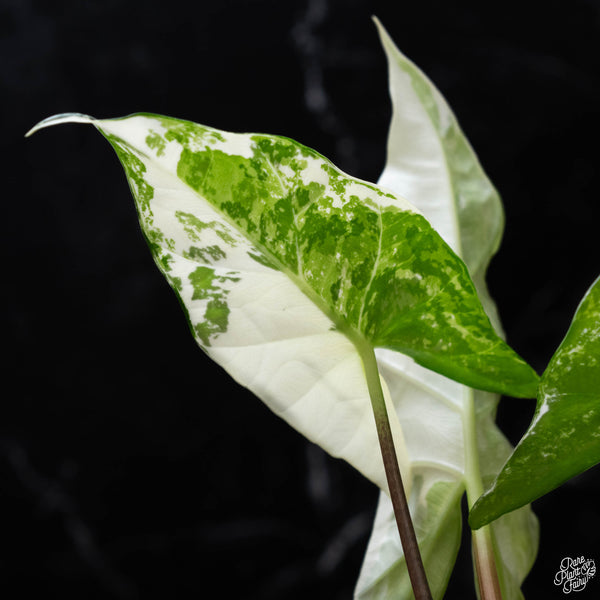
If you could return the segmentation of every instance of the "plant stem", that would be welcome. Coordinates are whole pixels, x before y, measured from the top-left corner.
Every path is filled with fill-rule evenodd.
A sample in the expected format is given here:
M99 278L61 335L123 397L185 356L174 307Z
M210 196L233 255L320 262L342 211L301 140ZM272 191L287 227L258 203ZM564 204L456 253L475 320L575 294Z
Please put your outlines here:
M503 600L496 565L491 526L487 525L472 532L472 553L480 596L481 600ZM463 431L465 443L465 484L469 509L483 492L483 484L481 478L477 440L473 390L465 387L463 402L464 411L463 420Z
M417 541L404 489L395 449L375 354L373 348L363 346L359 350L363 363L378 434L379 441L391 499L410 580L416 600L431 600L431 595Z
M502 596L496 567L493 547L492 534L490 527L487 525L472 532L472 548L473 558L481 600L501 600Z

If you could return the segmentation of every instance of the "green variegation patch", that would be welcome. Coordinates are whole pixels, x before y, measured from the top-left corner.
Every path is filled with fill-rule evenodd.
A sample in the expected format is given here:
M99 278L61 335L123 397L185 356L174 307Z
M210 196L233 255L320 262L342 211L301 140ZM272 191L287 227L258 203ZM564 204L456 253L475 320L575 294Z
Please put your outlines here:
M236 245L235 239L227 230L225 226L217 221L204 222L197 218L194 214L178 211L175 215L184 228L190 240L199 242L202 241L202 232L205 230L212 230L224 245L232 247ZM214 249L209 253L212 256L217 253L221 254L222 258L226 258L225 251L217 245L209 246ZM215 248L219 248L218 252Z
M209 346L211 337L227 331L228 319L230 311L227 302L229 290L222 284L239 281L239 277L224 275L218 275L215 270L205 266L199 266L189 274L188 278L193 288L192 300L207 300L204 320L194 325L195 332L205 346ZM201 258L200 255L194 258Z

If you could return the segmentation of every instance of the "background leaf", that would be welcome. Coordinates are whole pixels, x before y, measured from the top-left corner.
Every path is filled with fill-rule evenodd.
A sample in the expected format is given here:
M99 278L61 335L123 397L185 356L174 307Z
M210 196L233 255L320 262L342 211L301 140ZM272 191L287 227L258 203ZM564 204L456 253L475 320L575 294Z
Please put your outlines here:
M485 285L485 271L502 235L503 215L499 196L487 178L445 100L423 73L398 50L381 25L376 22L388 60L393 113L388 142L388 159L379 183L411 199L455 250L464 257L486 309L498 331L500 327L496 310ZM465 435L470 421L469 412L475 408L474 423L482 479L488 482L496 473L512 447L494 423L498 396L471 390L411 363L402 357L379 351L378 355L381 371L388 384L404 432L414 480L411 508L416 523L427 523L427 527L417 529L426 567L435 599L443 596L460 545L461 499L465 489L465 478L474 476L467 472ZM381 494L375 525L357 588L357 597L368 599L385 599L396 586L410 599L410 587L401 549L394 530L391 503ZM505 598L522 598L520 587L535 558L539 533L537 521L530 508L526 507L508 518L499 519L493 526L500 580Z
M469 519L472 527L478 527L501 515L539 498L600 461L600 279L597 279L586 294L577 310L566 336L554 355L542 377L536 411L530 426L489 489L485 492L472 509Z

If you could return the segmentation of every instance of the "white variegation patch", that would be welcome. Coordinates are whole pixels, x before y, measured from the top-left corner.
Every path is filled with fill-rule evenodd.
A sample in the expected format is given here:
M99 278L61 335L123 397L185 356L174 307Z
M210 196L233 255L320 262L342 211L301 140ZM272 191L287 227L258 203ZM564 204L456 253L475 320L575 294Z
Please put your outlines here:
M122 137L134 147L140 149L146 147L146 140L150 132L155 132L164 137L168 130L160 119L151 116L141 115L135 115L121 119L106 119L101 121L101 127L104 132ZM226 154L251 158L253 154L252 140L249 135L230 132L217 131L220 139L215 138L211 139L211 148ZM161 156L161 162L168 171L176 173L177 161L180 157L176 150L182 147L175 141L168 141L166 147L165 157ZM202 141L189 138L188 140L190 151L202 151L206 145ZM169 146L174 150L168 151ZM208 131L212 129L207 127Z

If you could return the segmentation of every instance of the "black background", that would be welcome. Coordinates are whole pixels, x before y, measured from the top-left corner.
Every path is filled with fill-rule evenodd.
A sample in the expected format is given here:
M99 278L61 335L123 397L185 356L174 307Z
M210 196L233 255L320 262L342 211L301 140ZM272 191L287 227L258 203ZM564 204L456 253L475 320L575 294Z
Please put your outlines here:
M62 125L25 140L22 135L39 120L57 112L79 111L103 118L143 111L167 114L230 130L284 134L317 149L353 175L376 181L384 163L389 107L385 60L369 15L378 15L401 49L429 75L449 101L487 171L503 196L507 219L504 242L487 276L511 345L541 373L562 338L578 302L600 270L597 231L600 92L600 2L590 0L468 3L347 0L96 1L0 0L0 75L2 165L4 388L0 411L0 597L143 598L350 599L370 530L378 492L343 462L328 458L237 385L195 347L176 299L154 266L140 231L124 176L113 152L92 127ZM524 590L527 598L563 597L551 583L562 557L581 555L600 560L597 468L534 503L542 524L541 550ZM498 416L504 430L515 443L532 416L533 402L504 398ZM446 597L474 597L466 540ZM600 582L592 580L582 595L595 596Z

